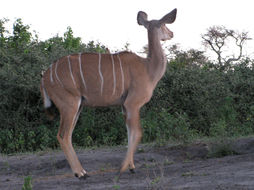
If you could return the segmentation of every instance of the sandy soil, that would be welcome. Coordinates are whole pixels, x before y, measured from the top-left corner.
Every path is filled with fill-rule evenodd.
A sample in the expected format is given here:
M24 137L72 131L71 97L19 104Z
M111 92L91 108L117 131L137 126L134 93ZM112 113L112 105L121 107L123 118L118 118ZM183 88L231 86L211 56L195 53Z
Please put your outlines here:
M34 190L70 190L89 189L93 190L120 189L133 190L152 189L193 190L204 189L208 190L213 189L237 189L241 190L248 189L254 189L254 138L249 138L239 139L230 143L230 150L237 155L226 156L219 158L208 158L210 154L218 149L218 145L203 143L197 143L186 146L169 146L158 147L150 145L141 145L135 156L136 172L134 175L128 171L123 174L118 182L116 179L117 172L126 151L126 147L103 148L92 150L79 150L78 154L83 166L88 172L90 177L85 180L79 180L74 177L62 152L44 152L11 156L0 155L0 190L21 190L26 176L31 176Z

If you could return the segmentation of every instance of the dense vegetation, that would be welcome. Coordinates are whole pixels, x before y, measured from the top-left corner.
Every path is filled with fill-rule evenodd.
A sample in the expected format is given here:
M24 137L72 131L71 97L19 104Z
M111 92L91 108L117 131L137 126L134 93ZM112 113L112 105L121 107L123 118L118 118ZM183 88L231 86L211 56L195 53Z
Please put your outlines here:
M231 64L228 70L223 69L217 64L208 60L201 51L193 50L183 51L174 46L170 48L171 52L166 73L156 89L152 99L142 110L142 126L144 130L143 142L157 141L159 143L163 143L170 139L185 141L198 136L236 136L254 134L254 78L253 61L249 58L242 59L237 63ZM46 69L53 61L65 55L76 52L107 52L106 47L92 41L87 44L82 43L81 39L73 36L72 30L69 26L63 37L57 36L44 41L39 41L37 36L29 31L29 26L23 24L21 19L17 19L13 26L13 32L6 31L5 26L7 20L3 19L0 23L0 146L0 152L7 153L41 150L49 148L58 148L56 137L59 123L59 116L53 121L47 120L43 110L42 102L39 90L40 77L41 71ZM126 131L120 107L112 107L110 108L84 108L73 134L73 143L77 146L85 147L89 146L114 145L126 143Z

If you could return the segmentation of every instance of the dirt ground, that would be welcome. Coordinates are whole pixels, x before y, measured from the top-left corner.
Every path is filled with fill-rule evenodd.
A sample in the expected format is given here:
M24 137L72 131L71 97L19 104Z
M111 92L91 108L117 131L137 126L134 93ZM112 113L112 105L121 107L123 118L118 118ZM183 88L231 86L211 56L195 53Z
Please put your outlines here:
M206 189L204 190L217 189L237 189L241 190L248 189L254 189L254 137L249 138L239 139L226 145L221 145L210 143L203 143L199 142L189 145L169 145L158 147L151 145L141 145L135 155L136 173L125 172L117 182L117 172L126 152L126 147L100 148L92 150L78 150L78 155L84 168L88 171L90 177L85 180L79 180L74 177L61 151L44 152L9 156L0 155L0 190L21 190L25 177L31 176L32 180L32 185L34 190L77 190L81 189L102 190L109 189L140 190L144 189L191 190ZM234 154L223 157L216 158L216 151L225 154Z

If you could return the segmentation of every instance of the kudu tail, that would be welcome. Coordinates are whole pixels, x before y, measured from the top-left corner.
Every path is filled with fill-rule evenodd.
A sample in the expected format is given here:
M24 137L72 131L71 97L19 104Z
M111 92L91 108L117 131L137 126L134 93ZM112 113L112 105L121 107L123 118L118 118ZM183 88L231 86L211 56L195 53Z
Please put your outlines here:
M43 78L41 80L40 89L43 100L45 112L49 119L52 120L54 119L55 115L55 114L52 109L53 108L52 106L52 102L49 97L45 88Z

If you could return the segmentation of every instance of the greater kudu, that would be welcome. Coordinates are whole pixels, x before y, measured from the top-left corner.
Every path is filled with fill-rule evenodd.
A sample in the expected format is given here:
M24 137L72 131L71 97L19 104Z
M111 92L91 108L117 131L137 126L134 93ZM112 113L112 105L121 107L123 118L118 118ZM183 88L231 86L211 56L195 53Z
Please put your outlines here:
M173 37L173 33L164 25L173 23L175 21L177 10L175 9L159 20L155 20L147 21L147 13L139 11L137 18L138 24L144 26L148 32L148 54L147 58L143 58L131 52L122 52L114 54L86 53L82 53L65 56L53 63L43 75L40 88L46 110L51 107L53 101L60 113L60 125L57 138L75 176L79 178L86 178L88 175L81 165L73 148L72 143L72 133L83 106L100 106L121 105L124 113L128 135L128 148L127 153L120 170L120 174L128 168L133 172L135 168L133 158L135 150L142 136L142 130L140 124L140 108L149 101L158 82L165 73L167 61L162 48L160 41L168 40Z

